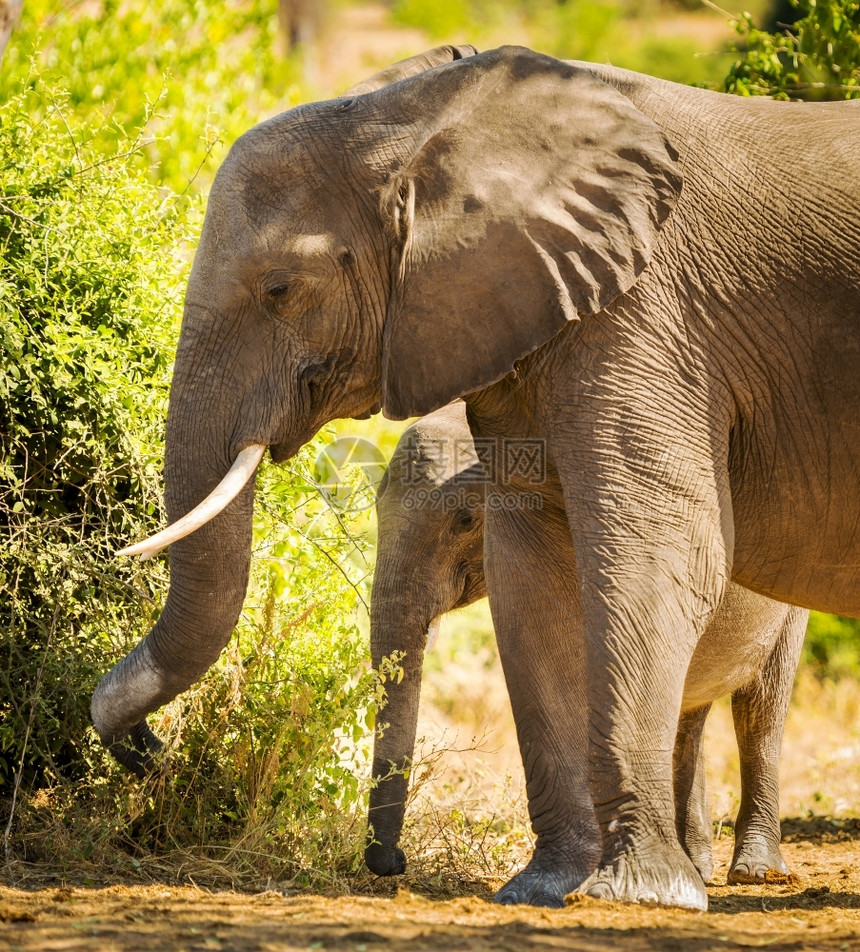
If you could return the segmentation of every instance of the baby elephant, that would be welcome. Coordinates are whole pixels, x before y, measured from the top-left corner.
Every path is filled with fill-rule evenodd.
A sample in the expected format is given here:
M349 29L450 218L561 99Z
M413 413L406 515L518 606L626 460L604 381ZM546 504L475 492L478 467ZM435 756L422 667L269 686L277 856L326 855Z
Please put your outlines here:
M388 701L382 716L389 726L375 742L366 863L379 876L404 872L406 858L399 847L408 781L400 771L411 762L415 740L423 657L428 634L443 613L485 596L484 555L501 542L485 535L485 508L506 501L486 496L482 467L466 421L465 404L457 401L409 426L401 438L378 492L378 554L371 609L372 658L375 666L394 651L405 652L403 681L387 683ZM783 729L808 613L731 585L697 648L688 671L674 754L676 835L706 882L712 876L711 825L705 798L702 746L704 723L712 701L730 692L741 767L741 802L735 830L735 848L728 879L730 883L761 883L769 869L788 872L779 850L778 766ZM584 671L581 663L565 697L558 700L559 710L578 704L582 707L581 723L569 727L563 757L565 770L546 770L541 745L557 742L543 726L524 716L529 701L515 696L523 681L520 672L505 671L526 775L530 815L537 840L531 863L496 894L499 902L557 906L594 870L600 857L600 836L589 793ZM584 645L581 621L571 618L568 636ZM536 669L552 660L520 656L518 664ZM737 651L738 631L744 632L744 652ZM495 629L511 625L494 616Z

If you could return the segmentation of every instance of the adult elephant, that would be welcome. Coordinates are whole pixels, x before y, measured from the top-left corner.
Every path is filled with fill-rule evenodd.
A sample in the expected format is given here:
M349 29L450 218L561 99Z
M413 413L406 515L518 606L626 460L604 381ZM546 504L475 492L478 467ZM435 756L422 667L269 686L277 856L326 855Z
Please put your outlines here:
M580 603L585 626L591 794L602 839L599 866L580 888L593 896L705 908L702 879L677 842L672 791L674 742L689 661L730 580L776 600L848 615L860 615L860 444L854 437L860 419L860 111L855 104L797 104L730 97L603 66L563 62L522 49L505 48L446 64L364 95L298 107L251 130L236 142L215 179L187 293L167 426L166 503L171 521L194 508L239 458L252 473L266 445L277 462L287 459L330 418L363 416L381 405L391 418L421 415L464 394L474 437L539 442L546 459L542 510L488 512L487 530L499 540L484 568L504 661L544 659L528 719L538 740L568 716L565 624ZM170 594L153 632L99 685L91 706L95 726L105 741L144 765L152 739L144 717L188 686L214 661L236 621L246 588L253 490L247 484L218 516L172 546ZM539 764L547 779L565 771L565 744L553 742ZM491 475L506 490L530 479L500 460ZM521 624L510 640L499 632L498 619L517 616ZM544 541L552 536L564 556L548 564ZM516 541L520 562L506 558L507 541ZM539 749L521 735L524 760Z
M404 873L407 859L398 844L402 830L416 734L424 651L444 612L467 605L486 595L484 563L485 543L491 560L497 540L485 535L485 509L501 506L533 507L542 501L539 494L486 494L483 463L498 448L489 440L475 448L461 400L413 422L400 439L378 490L377 562L371 600L371 651L375 667L394 652L402 653L403 678L387 684L387 703L380 717L387 724L375 740L366 863L378 876ZM732 584L700 639L687 672L674 755L676 824L679 841L706 883L712 876L712 831L704 781L703 728L713 699L730 692L741 766L741 798L728 883L764 883L768 870L789 871L779 851L779 757L784 724L808 617L807 610L773 601ZM588 746L584 702L572 706L574 717L535 737L527 720L516 724L518 733L536 754L524 760L530 813L537 838L532 862L497 894L497 902L556 906L592 872L599 856L599 838L588 787ZM530 662L511 647L505 674L514 713L527 711L534 686ZM555 739L564 744L567 772L547 783L539 765ZM583 666L567 660L566 696L584 701L586 690ZM583 656L581 618L565 622L566 649ZM517 618L500 620L507 637L517 630ZM546 555L551 563L557 557L547 539ZM515 548L505 556L517 563L521 556Z

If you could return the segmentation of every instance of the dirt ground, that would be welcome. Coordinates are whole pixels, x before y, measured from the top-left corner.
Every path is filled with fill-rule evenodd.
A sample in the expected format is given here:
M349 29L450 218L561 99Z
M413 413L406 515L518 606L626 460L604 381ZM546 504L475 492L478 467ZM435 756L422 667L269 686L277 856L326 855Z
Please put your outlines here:
M710 907L707 913L633 907L572 896L564 911L495 906L488 901L492 882L478 889L479 894L443 901L429 899L387 881L378 884L389 896L326 896L268 891L252 895L164 885L44 888L31 891L0 888L0 948L7 952L195 952L218 949L233 952L285 952L289 950L334 949L359 952L441 950L526 950L564 949L576 952L666 950L689 952L766 947L772 950L860 950L860 820L785 820L783 853L794 874L762 887L724 885L732 843L728 836L716 841L716 883L709 889Z

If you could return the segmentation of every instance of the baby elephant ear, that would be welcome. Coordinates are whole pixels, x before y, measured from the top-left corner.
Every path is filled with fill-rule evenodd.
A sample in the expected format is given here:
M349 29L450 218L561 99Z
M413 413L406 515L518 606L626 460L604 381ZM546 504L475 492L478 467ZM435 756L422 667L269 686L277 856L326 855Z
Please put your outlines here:
M393 244L392 287L383 340L383 405L387 416L396 419L425 414L456 397L490 385L511 371L516 361L555 336L569 322L598 311L633 284L654 250L662 226L677 201L681 182L676 155L659 128L618 91L583 68L521 49L505 47L401 83L406 114L412 88L416 91L410 135L418 140L413 154L383 192L383 215Z

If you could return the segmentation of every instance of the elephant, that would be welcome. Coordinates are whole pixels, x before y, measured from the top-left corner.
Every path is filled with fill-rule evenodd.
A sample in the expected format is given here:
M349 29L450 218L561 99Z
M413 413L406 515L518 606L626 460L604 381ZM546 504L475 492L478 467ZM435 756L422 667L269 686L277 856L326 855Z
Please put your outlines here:
M377 562L371 598L371 653L375 667L394 652L402 653L403 680L388 682L386 707L380 712L386 726L375 738L366 863L378 876L404 873L407 858L397 845L403 826L409 771L414 751L424 651L442 613L468 605L487 594L484 573L484 512L487 502L481 453L474 447L463 401L455 401L410 425L400 438L377 492ZM771 601L730 583L724 600L699 642L687 674L674 754L676 818L679 840L707 884L713 872L711 824L705 794L702 734L711 702L720 694L732 692L732 707L740 753L742 793L728 883L761 883L769 870L789 873L779 849L779 755L785 719L808 620L808 610ZM582 723L568 747L567 760L575 764L580 780L566 792L566 809L579 813L579 840L551 814L547 817L534 808L541 799L540 776L527 777L531 813L537 835L536 857L548 842L555 851L560 843L582 857L581 879L592 872L588 860L597 861L599 840L587 786L588 766L587 738ZM543 878L523 872L497 894L498 902L561 906L561 889L578 885L573 880L553 891L545 891ZM569 692L585 697L584 671L578 666L565 683ZM734 654L731 645L736 631L753 634L749 653ZM525 685L508 671L512 694ZM535 767L534 759L523 764L527 771Z
M562 60L513 46L447 61L365 93L296 107L249 130L233 144L213 183L186 294L167 419L164 478L168 530L130 550L145 555L170 544L170 583L164 607L150 633L98 684L91 703L92 722L103 741L132 767L145 771L158 744L145 718L196 680L218 656L236 623L247 587L255 469L267 448L274 463L287 460L328 421L383 412L392 420L422 416L462 396L474 440L496 440L504 452L488 463L491 492L535 495L541 505L486 509L486 585L504 669L526 679L515 714L526 773L541 780L532 815L565 806L553 792L573 782L568 755L572 726L587 722L590 796L601 841L594 871L576 888L592 897L704 909L708 898L699 872L679 843L675 821L673 757L687 670L730 582L776 601L849 616L860 615L860 402L860 114L857 103L789 103L729 96L607 66ZM530 867L550 892L581 875L580 857L548 852ZM578 666L587 672L584 700L566 689ZM744 654L755 634L735 631L731 651ZM537 451L541 473L516 462Z

